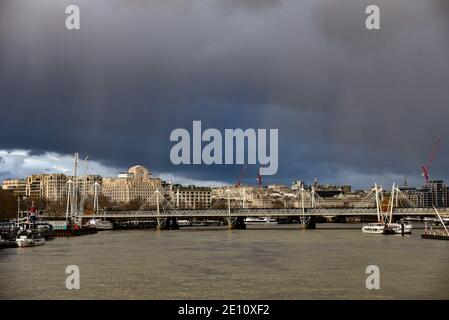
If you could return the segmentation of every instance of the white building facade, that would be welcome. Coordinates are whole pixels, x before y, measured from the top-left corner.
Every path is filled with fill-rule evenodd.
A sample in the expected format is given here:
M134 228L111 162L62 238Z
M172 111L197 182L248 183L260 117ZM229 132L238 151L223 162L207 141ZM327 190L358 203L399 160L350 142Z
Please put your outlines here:
M108 197L113 201L120 204L126 203L139 198L143 201L145 205L151 207L156 206L156 189L160 192L162 191L162 184L160 179L152 177L148 169L139 165L129 168L128 173L120 173L117 178L103 178L102 189L102 194L107 197ZM162 199L161 195L160 202Z

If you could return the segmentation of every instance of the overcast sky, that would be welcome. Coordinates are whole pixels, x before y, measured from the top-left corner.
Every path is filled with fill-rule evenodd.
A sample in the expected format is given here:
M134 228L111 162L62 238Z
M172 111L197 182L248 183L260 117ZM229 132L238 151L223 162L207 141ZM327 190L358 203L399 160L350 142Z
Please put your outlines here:
M177 127L191 130L193 120L201 120L204 128L279 128L279 170L275 176L265 177L265 181L289 184L293 180L304 180L309 183L316 177L323 183L348 183L362 188L377 182L382 184L403 183L404 177L412 184L422 184L420 166L427 162L435 137L441 136L443 141L431 171L431 177L449 180L449 1L445 0L207 0L161 0L157 1L119 0L1 0L0 5L0 179L33 173L70 170L70 153L79 152L93 160L90 171L111 176L135 164L146 165L155 175L185 183L236 183L242 166L175 166L170 161L170 132ZM65 6L76 3L81 9L81 31L65 30ZM381 11L381 30L369 31L365 29L365 7L370 4L378 4ZM248 167L243 183L256 184L257 167Z

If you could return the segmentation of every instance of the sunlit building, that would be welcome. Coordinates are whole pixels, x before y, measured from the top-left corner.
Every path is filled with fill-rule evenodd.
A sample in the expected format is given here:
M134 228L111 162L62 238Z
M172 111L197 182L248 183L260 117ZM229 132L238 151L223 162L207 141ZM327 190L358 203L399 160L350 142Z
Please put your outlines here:
M24 179L7 179L2 181L2 189L4 190L8 190L13 192L15 196L17 196L21 197L26 196L26 180Z
M145 205L151 207L156 206L156 190L162 191L162 184L160 179L152 177L148 169L139 165L137 165L130 168L127 173L121 173L115 178L103 178L102 189L102 193L116 203L127 203L136 199L141 199Z

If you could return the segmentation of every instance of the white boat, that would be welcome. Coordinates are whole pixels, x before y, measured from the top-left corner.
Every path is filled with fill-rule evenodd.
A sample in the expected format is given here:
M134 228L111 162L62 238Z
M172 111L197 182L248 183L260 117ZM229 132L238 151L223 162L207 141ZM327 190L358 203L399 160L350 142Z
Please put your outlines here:
M40 246L45 244L45 238L38 236L32 235L28 234L30 235L21 235L16 239L16 243L18 247L25 247Z
M249 225L253 225L270 224L277 224L277 220L275 218L267 217L247 217L245 220L245 224Z
M384 232L385 224L383 223L370 223L366 225L365 224L362 228L362 232L364 233L375 234L383 234Z
M187 220L179 220L177 221L179 226L192 226L192 225L191 221Z
M384 230L384 234L402 234L402 225L404 228L404 234L411 234L412 232L413 227L411 223L409 222L404 222L400 223L387 223L385 226Z
M413 229L413 227L412 223L408 222L402 222L404 225L404 233L407 234L411 234ZM399 230L399 234L400 233L403 231Z
M87 225L95 228L100 231L103 230L112 230L113 228L113 223L109 221L105 220L97 219L90 219Z

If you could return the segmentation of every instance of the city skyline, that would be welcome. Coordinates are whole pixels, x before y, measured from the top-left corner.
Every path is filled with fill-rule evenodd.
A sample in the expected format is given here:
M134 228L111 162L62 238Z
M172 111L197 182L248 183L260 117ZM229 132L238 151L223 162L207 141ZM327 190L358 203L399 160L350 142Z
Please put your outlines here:
M426 185L421 175L418 179L410 179L406 176L402 177L399 176L397 180L390 183L382 183L382 179L373 180L369 185L359 185L346 182L323 180L317 177L309 181L305 180L300 177L291 177L287 182L272 180L267 183L264 183L266 177L262 177L262 181L263 185L279 185L290 186L298 181L300 181L309 186L316 182L320 182L320 185L350 186L355 190L366 190L373 187L374 183L380 186L391 186L393 183L398 186L411 187L422 187ZM236 183L249 186L258 186L257 176L246 177L246 173L248 165L235 166L240 170L240 175L233 181L228 182L192 180L181 176L177 176L170 173L164 173L160 174L148 168L152 176L166 182L187 186L192 185L210 187L219 187L236 185ZM73 176L73 155L62 156L54 154L49 154L47 159L51 159L56 163L52 168L40 166L40 170L30 166L19 175L5 177L0 179L0 185L3 181L19 179L23 180L33 175L58 174L63 174L68 177ZM92 160L88 157L87 172L84 171L85 160L79 159L78 176L86 175L93 176L99 176L103 178L115 178L128 171L131 166L139 166L142 164L137 162L125 168L107 168ZM429 181L445 181L444 179L432 176ZM31 157L23 152L17 153L27 159Z

